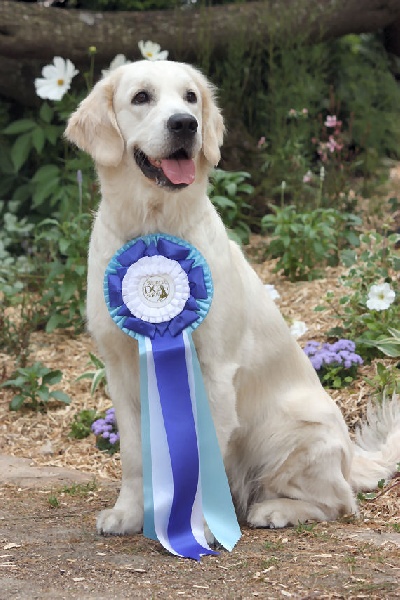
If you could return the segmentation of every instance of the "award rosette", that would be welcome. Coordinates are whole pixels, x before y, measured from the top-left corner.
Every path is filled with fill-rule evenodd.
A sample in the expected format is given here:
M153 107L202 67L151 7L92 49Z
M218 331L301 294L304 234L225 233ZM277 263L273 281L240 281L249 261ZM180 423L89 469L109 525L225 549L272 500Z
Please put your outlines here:
M112 258L106 270L104 285L105 300L112 319L125 333L138 341L139 350L144 504L144 536L157 540L173 554L198 560L202 555L216 554L208 545L204 533L205 521L219 544L231 551L241 535L234 508L197 355L191 335L207 315L213 297L213 286L210 270L205 260L196 248L179 238L163 234L153 234L134 239L123 246Z

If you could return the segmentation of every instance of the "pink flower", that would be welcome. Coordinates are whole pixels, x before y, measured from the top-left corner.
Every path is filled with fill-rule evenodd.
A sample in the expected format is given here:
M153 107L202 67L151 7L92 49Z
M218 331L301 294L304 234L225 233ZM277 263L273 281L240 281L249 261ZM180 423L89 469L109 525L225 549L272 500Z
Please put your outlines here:
M327 143L327 147L332 154L335 151L336 147L336 142L333 136L331 136L330 135L329 140Z
M332 115L328 115L324 124L326 127L333 128L337 126L338 122L336 116L337 115L330 116Z
M313 172L309 171L303 176L303 183L307 183L311 182L312 178L312 173Z
M303 115L308 115L308 111L309 112L307 108L303 108L302 111Z
M260 148L264 145L266 140L265 136L261 136L257 144L257 147Z
M297 116L297 112L296 110L292 108L293 109L290 109L289 113L288 113L290 117L295 117Z

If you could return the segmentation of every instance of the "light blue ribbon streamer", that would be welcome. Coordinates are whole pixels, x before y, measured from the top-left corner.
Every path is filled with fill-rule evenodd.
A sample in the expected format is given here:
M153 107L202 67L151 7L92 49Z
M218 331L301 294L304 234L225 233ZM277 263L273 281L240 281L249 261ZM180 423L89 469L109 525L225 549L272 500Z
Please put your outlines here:
M152 459L151 452L150 433L146 436L144 432L150 432L150 417L148 390L148 374L147 361L146 338L138 336L139 352L140 382L141 412L141 429L143 481L144 507L144 512L145 516L143 534L147 537L154 540L158 539L155 531L152 477Z
M190 368L193 374L195 390L195 402L198 430L197 430L200 459L200 468L203 510L204 517L211 531L220 544L228 550L232 550L242 535L238 524L229 486L211 413L200 366L191 334L184 331L183 337L190 350L191 368L188 363L188 372Z

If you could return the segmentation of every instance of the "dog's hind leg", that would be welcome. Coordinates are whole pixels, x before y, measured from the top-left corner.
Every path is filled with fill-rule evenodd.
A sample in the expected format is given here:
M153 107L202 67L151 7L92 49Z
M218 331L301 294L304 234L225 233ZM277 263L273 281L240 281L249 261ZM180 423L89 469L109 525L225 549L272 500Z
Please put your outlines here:
M351 486L346 476L348 459L345 449L339 442L333 443L327 439L317 439L310 434L310 446L294 448L292 452L274 472L273 466L269 473L262 475L258 481L258 490L255 495L255 502L248 508L247 519L251 526L278 528L310 521L328 521L333 520L344 514L357 514L357 506Z
M284 527L288 525L295 525L309 521L321 521L328 520L327 515L318 507L310 503L305 501L286 498L277 498L270 500L266 500L263 502L253 504L248 515L248 521L251 526L260 528L267 527L272 529Z

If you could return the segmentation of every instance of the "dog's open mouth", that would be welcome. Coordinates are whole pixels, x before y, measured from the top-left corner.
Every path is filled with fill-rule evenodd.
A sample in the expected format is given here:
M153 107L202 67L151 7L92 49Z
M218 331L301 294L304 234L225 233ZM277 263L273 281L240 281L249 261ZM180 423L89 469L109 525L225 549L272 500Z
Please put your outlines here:
M137 147L134 151L134 157L137 164L146 177L154 181L157 185L167 187L174 189L180 189L189 185L195 180L195 164L193 159L189 158L188 154L185 149L180 149L175 152L166 158L162 159L152 159L139 149Z

